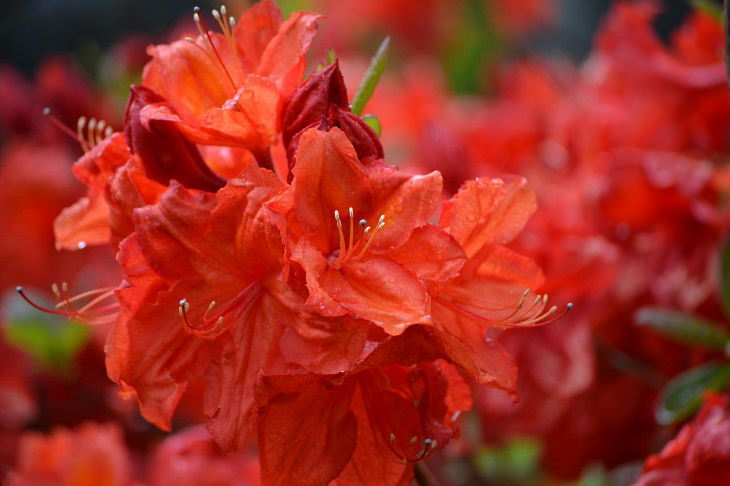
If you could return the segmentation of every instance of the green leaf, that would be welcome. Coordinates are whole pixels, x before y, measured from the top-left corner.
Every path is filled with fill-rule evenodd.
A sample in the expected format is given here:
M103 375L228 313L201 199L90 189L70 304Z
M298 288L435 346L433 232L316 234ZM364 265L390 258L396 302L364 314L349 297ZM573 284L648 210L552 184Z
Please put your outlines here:
M367 114L362 117L364 122L375 132L378 137L380 137L382 133L382 125L379 119L376 115L371 114Z
M651 307L643 307L636 314L637 324L649 326L661 334L669 337L681 343L700 346L709 349L723 351L730 340L730 334L717 324L699 317L667 309Z
M692 0L692 6L697 9L703 12L712 17L719 22L722 22L723 16L722 9L721 5L709 0Z
M377 51L373 57L370 64L358 89L352 102L351 112L357 115L361 115L366 104L372 95L384 71L387 64L390 41L390 37L386 37L381 43Z
M74 322L56 319L48 316L33 315L31 316L17 317L11 320L5 330L5 336L9 343L37 359L44 364L57 371L63 371L68 370L76 354L87 341L89 336L89 331L88 327Z
M502 481L513 483L521 483L535 479L539 473L539 463L542 453L542 448L540 443L532 439L526 438L517 438L501 447L483 447L479 449L473 458L474 464L481 477L497 482Z
M656 420L663 425L667 425L679 422L691 416L701 405L703 393L708 390L720 391L730 383L730 363L711 362L687 371L677 376L667 384L662 392L656 413Z
M592 464L583 471L580 478L574 486L610 486L611 483L610 476L602 466L598 464Z
M336 51L332 48L331 47L327 50L326 57L326 64L329 65L333 64L337 59Z
M720 294L725 315L730 319L730 237L724 243L720 250L719 267L719 278Z

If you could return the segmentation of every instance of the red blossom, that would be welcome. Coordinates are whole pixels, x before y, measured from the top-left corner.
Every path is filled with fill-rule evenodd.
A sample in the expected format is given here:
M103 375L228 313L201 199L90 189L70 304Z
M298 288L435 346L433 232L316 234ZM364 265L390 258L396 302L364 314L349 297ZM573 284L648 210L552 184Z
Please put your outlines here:
M52 486L60 484L72 484L76 486L126 486L130 485L131 465L129 455L124 446L121 430L115 425L100 425L87 423L75 430L59 428L47 436L29 431L22 439L19 448L18 464L10 479L10 484L14 486Z
M660 453L650 456L645 463L642 473L634 486L657 486L661 485L678 486L707 486L721 484L730 481L730 412L728 396L709 393L705 398L704 407L693 420L682 428L677 437L668 443Z

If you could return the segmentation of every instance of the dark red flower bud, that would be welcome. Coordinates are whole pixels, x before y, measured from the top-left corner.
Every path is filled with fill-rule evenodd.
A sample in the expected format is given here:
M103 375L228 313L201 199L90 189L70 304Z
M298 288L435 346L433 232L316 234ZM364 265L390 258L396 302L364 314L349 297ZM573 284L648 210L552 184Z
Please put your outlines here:
M325 130L335 127L342 129L354 147L360 159L371 157L383 158L382 146L375 132L358 116L351 113L343 77L337 61L323 70L312 75L293 92L286 102L282 113L282 134L290 166L293 167L299 137L306 130L313 127Z
M166 100L154 91L144 86L135 85L131 87L131 92L125 116L125 136L131 152L137 154L141 159L148 177L163 184L169 184L170 180L174 179L186 187L214 192L225 185L225 180L218 176L208 167L196 146L185 138L173 121L149 120L145 123L140 116L142 109L146 106L153 104L165 105Z

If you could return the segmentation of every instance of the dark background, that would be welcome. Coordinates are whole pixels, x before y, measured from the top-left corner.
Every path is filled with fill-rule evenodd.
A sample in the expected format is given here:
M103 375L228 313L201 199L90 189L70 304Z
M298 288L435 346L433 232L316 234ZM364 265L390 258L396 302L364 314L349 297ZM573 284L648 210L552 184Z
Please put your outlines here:
M213 7L212 2L189 0L0 0L0 61L14 65L29 74L41 60L49 55L68 52L92 55L105 49L129 33L141 32L154 37L168 30L185 14L191 15L193 6ZM556 28L533 37L529 43L530 48L580 61L590 49L592 36L612 0L559 0L559 11ZM691 9L690 0L662 0L663 12L656 22L658 31L665 38Z

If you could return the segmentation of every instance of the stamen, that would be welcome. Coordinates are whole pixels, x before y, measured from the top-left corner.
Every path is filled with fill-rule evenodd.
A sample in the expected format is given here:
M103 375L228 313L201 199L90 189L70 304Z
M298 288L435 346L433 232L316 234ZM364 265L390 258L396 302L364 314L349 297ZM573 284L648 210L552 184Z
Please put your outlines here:
M87 150L84 145L83 138L74 133L70 128L65 125L58 119L53 115L51 109L47 107L43 109L43 114L48 117L51 122L65 134L77 142L81 145L83 151L86 152Z
M353 248L354 228L354 211L352 207L350 207L349 210L349 214L350 218L349 223L349 249Z
M103 140L102 136L106 125L106 123L104 120L100 120L97 125L96 130L96 134L95 139L97 146Z
M369 248L378 232L384 227L385 223L385 215L381 215L378 221L378 224L365 245L360 251L356 257L357 259L362 258ZM365 231L366 234L369 228L369 226Z
M233 310L242 306L245 306L247 302L256 297L257 293L251 292L249 287L241 292L226 305L223 310L214 315L210 315L217 305L216 301L211 301L202 317L202 322L195 326L190 320L189 316L190 306L189 302L185 299L179 300L178 311L179 315L183 318L185 331L189 333L208 340L215 340L230 328L231 320L225 321L229 324L224 324L224 316Z
M94 136L96 125L97 122L95 118L91 118L88 123L87 126L87 136L86 140L88 141L90 147L93 147L95 145L94 140Z
M205 21L200 14L200 8L196 6L194 9L194 13L193 17L197 28L201 35L208 40L208 42L214 54L232 86L235 93L238 89L216 48L210 35ZM235 56L235 51L232 52Z
M339 253L337 261L338 267L346 257L346 245L340 215L338 210L334 210L334 215L338 231L339 239Z
M60 291L58 285L54 283L51 287L53 293L57 301L54 309L47 308L37 304L30 299L25 293L23 288L19 286L15 289L25 301L34 308L46 313L58 315L73 319L82 324L95 325L103 324L112 322L116 317L119 307L116 301L114 292L115 288L111 287L103 288L85 292L76 296L72 297L67 296L68 286L65 282L63 282ZM71 303L90 297L95 297L80 309L75 308ZM114 303L106 306L97 308L97 304L114 297Z

